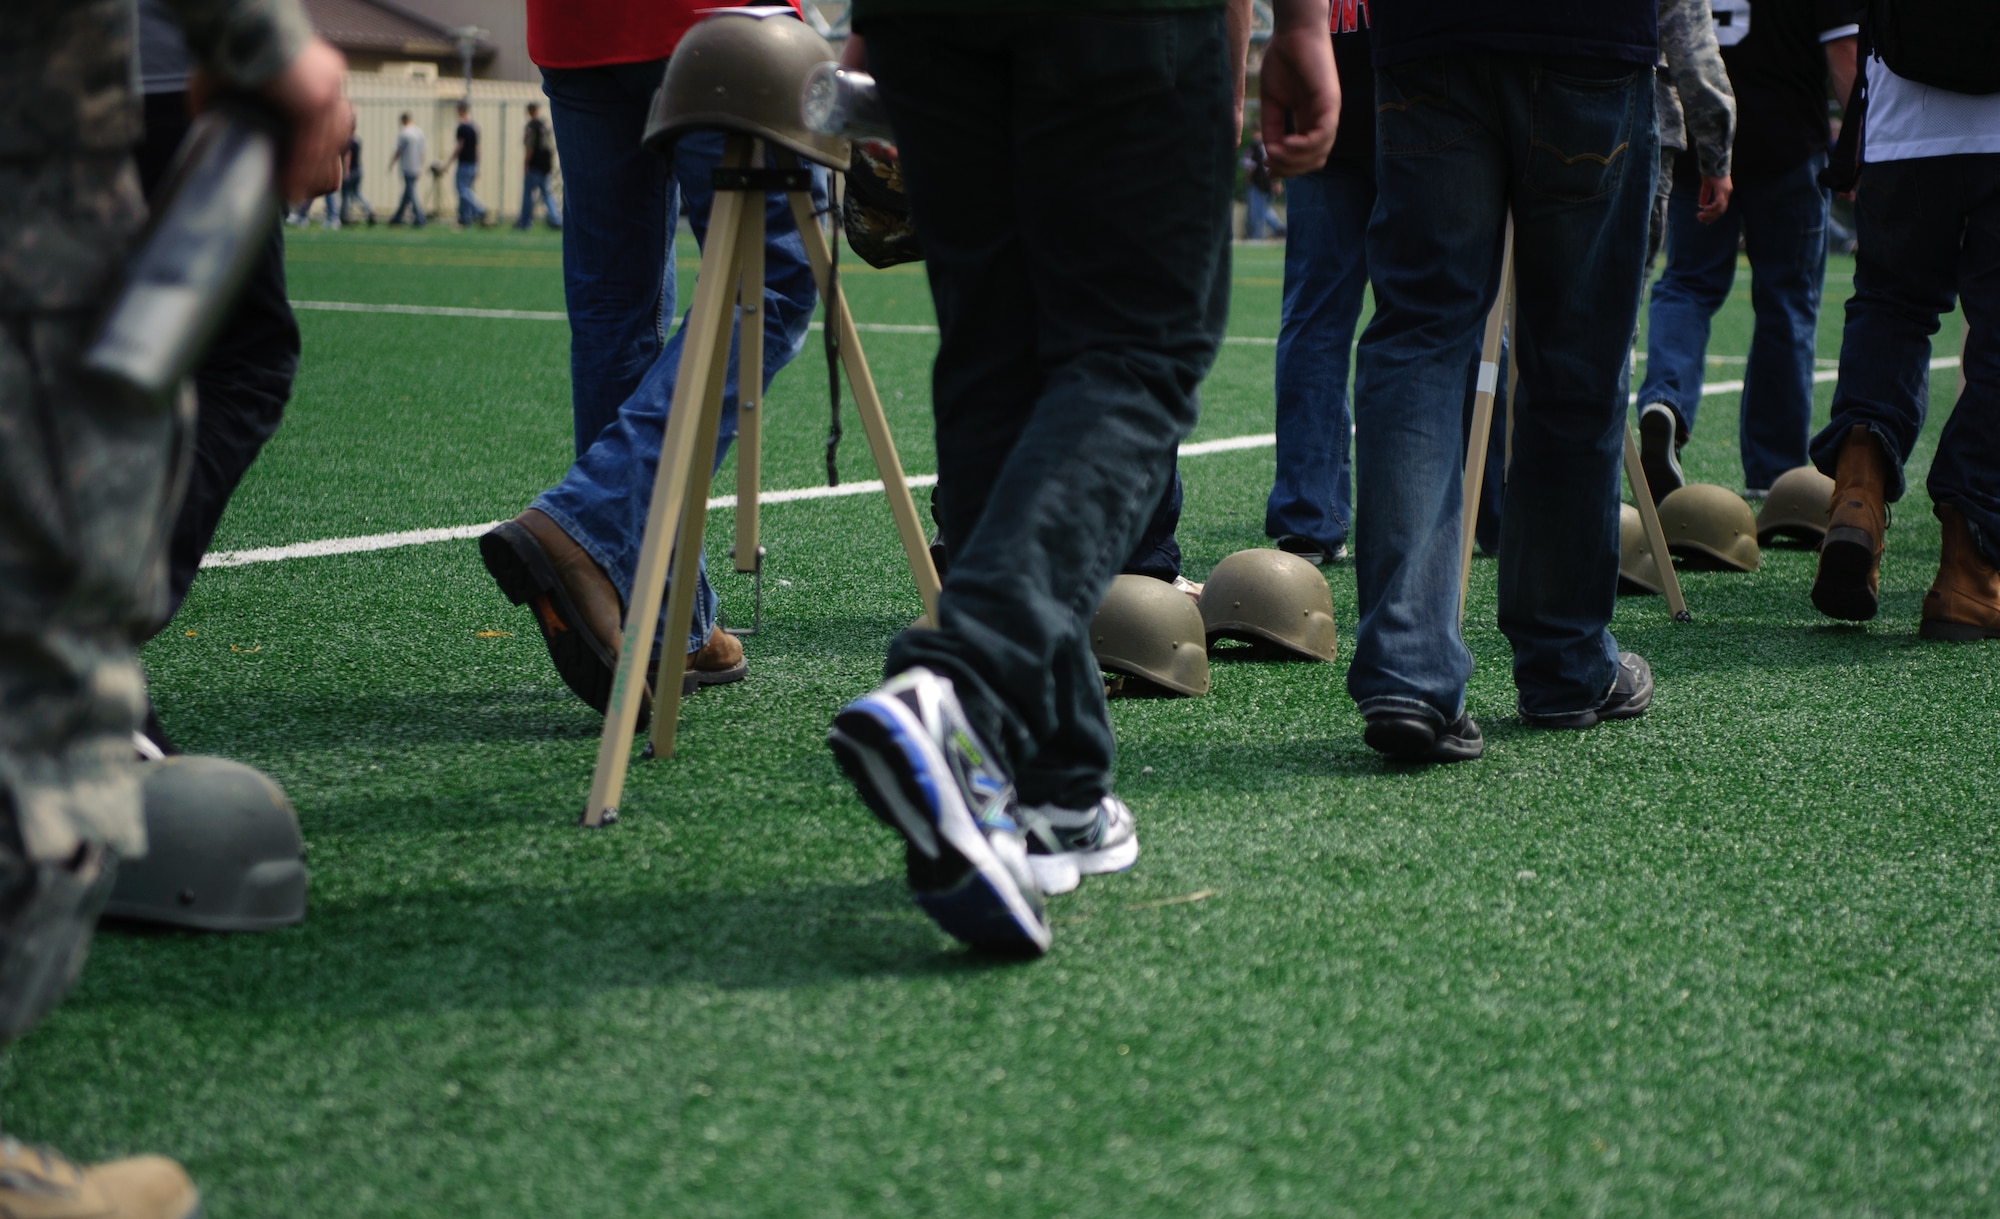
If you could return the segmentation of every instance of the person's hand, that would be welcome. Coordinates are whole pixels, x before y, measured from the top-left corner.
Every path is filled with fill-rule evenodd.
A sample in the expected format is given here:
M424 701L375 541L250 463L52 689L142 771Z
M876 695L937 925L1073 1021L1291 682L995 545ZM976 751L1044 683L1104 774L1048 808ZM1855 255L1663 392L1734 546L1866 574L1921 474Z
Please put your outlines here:
M279 178L284 197L295 200L323 194L340 187L340 166L353 120L351 107L340 91L346 64L341 52L320 38L313 38L280 74L271 80L260 90L290 121L292 129L288 158Z
M1276 177L1297 176L1323 167L1337 131L1341 96L1328 28L1327 8L1323 0L1277 5L1277 26L1267 46L1260 74L1261 130L1269 170Z
M1701 181L1697 219L1702 224L1713 224L1726 213L1733 190L1733 181L1731 176L1712 177L1704 175Z

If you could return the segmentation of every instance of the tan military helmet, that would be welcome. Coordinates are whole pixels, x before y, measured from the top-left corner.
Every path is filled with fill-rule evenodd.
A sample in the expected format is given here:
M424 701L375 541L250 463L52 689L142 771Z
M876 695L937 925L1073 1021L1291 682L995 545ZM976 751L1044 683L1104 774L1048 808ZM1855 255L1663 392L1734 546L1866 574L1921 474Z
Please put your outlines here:
M1660 594L1663 590L1663 580L1655 557L1647 540L1639 511L1632 504L1620 504L1620 538L1619 593L1624 594Z
M1811 465L1788 471L1775 480L1757 518L1757 534L1760 545L1768 545L1778 537L1792 538L1816 546L1823 541L1828 528L1835 481Z
M662 154L686 131L716 129L753 135L828 168L845 172L850 162L849 142L844 138L811 131L803 122L800 107L802 92L814 66L836 59L832 46L793 14L749 10L716 12L695 24L678 44L651 104L644 144Z
M1090 643L1103 670L1147 682L1181 695L1198 696L1210 691L1210 676L1200 613L1190 599L1172 585L1150 577L1126 574L1115 577L1090 625Z
M1658 506L1662 527L1670 553L1698 564L1748 572L1756 571L1760 565L1756 518L1746 502L1737 494L1715 484L1689 484L1671 492Z
M1297 555L1267 547L1241 551L1226 557L1211 571L1199 602L1208 643L1227 638L1246 642L1264 651L1330 662L1337 656L1337 637L1330 591L1321 570Z

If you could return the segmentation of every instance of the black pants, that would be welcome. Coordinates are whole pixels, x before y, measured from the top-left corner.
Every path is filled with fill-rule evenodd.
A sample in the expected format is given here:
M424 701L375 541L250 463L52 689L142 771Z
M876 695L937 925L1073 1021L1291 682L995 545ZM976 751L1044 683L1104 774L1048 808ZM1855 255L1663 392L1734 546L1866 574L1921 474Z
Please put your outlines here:
M1226 314L1232 158L1230 75L1221 9L1121 14L1038 14L1018 18L898 17L865 22L869 60L891 114L942 334L933 379L940 486L939 523L953 556L940 601L940 630L906 632L890 649L889 672L924 665L952 679L972 721L999 754L1025 802L1084 807L1108 791L1113 748L1099 669L1085 633L1096 606L1161 501L1177 444L1196 422L1196 388L1215 358Z
M260 451L279 426L298 367L302 342L286 289L282 226L275 220L233 312L219 330L195 377L199 407L193 459L186 491L169 540L169 605L152 633L165 625L184 599L233 492ZM145 191L153 195L189 125L186 93L150 94L145 98L145 137L135 153Z

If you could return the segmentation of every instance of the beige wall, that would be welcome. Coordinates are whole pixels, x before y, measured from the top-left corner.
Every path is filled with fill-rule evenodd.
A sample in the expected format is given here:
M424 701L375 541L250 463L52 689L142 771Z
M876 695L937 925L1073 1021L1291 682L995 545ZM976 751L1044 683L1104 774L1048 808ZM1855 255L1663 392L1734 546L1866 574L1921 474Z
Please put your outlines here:
M399 199L403 185L400 173L388 167L395 146L399 114L407 110L425 133L431 161L441 161L450 155L456 123L455 107L464 91L458 78L423 81L350 72L344 89L356 112L357 132L363 146L363 194L385 222ZM539 102L545 122L549 106L537 83L474 80L471 117L481 130L481 171L474 190L496 221L510 223L518 213L524 156L521 144L526 102ZM420 199L426 211L449 221L456 216L456 195L450 171L439 181L427 173L420 183ZM551 188L561 200L561 164L559 149Z

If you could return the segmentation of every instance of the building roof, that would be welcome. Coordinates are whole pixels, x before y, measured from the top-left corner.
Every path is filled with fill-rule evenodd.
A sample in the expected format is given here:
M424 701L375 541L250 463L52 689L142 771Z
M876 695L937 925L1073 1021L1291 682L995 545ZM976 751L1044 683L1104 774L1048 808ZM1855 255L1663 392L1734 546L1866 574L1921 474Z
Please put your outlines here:
M304 8L316 32L341 50L428 59L456 58L459 46L452 32L443 25L380 0L302 0ZM496 49L483 39L473 53L476 60L490 59Z

